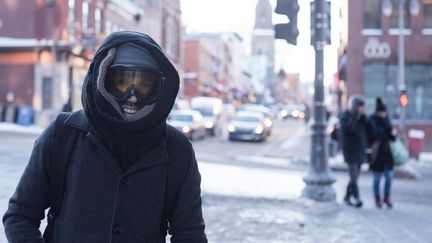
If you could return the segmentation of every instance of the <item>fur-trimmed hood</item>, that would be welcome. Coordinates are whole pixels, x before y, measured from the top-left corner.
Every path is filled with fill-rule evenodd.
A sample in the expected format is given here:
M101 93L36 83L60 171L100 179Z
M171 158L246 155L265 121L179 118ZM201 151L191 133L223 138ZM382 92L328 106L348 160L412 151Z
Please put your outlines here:
M173 65L168 59L160 47L152 38L145 34L129 31L114 32L105 39L96 53L88 71L83 85L82 96L82 102L89 124L93 128L93 132L104 140L108 148L113 147L120 159L125 159L124 157L132 151L144 151L126 160L133 160L138 158L160 140L166 132L166 120L174 104L179 88L179 75ZM137 120L125 121L116 109L104 96L98 88L99 67L110 51L125 43L133 43L146 49L156 60L161 70L166 78L157 100L149 113Z

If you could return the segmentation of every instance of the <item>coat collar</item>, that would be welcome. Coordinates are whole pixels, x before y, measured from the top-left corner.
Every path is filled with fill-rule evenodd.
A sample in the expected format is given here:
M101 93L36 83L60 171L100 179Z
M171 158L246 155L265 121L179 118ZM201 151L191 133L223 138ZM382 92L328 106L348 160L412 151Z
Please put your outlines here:
M143 158L138 161L130 168L123 173L128 174L135 173L141 170L162 164L169 163L170 161L167 148L167 143L165 139L162 139L160 143L153 149L150 150ZM91 129L86 116L84 110L81 109L72 113L65 121L65 123L73 128L81 130L87 133L90 137L93 142L99 145L102 149L106 150L101 144L91 133ZM110 155L112 161L111 166L116 172L121 173L120 167L114 162L114 158Z

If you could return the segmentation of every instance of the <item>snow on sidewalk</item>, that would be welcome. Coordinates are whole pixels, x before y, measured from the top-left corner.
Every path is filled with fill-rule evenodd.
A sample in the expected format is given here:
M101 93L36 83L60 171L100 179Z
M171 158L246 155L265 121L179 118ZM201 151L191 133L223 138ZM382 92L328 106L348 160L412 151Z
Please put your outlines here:
M0 122L0 132L8 132L26 134L32 134L36 135L40 134L43 130L43 128L34 125L30 126L24 126L13 123L4 122Z
M210 163L199 161L199 169L202 176L202 189L204 193L215 194L219 195L256 198L283 199L294 199L299 198L304 187L303 176L297 172L268 169L249 168L231 165Z

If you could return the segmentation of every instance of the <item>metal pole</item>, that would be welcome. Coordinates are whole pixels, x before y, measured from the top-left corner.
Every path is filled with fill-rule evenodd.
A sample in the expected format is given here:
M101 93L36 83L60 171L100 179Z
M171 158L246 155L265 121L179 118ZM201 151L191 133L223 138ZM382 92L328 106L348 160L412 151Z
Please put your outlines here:
M325 38L324 38L326 22L329 19L325 19L324 8L325 0L315 0L315 11L313 15L315 19L315 39L314 43L315 53L315 76L314 111L311 140L311 156L309 172L303 179L306 185L303 191L303 196L317 201L334 201L336 196L335 192L332 186L335 180L330 171L328 163L328 142L326 132L327 123L326 118L326 108L324 102L324 89L323 80L324 74L323 70Z
M404 32L403 34L404 28L404 0L398 0L398 13L399 11L398 20L398 33L399 31L398 40L398 78L399 88L400 94L402 91L406 91L405 74L405 61L404 38ZM399 123L399 130L402 138L404 142L406 142L405 135L405 123L406 109L404 106L400 106Z

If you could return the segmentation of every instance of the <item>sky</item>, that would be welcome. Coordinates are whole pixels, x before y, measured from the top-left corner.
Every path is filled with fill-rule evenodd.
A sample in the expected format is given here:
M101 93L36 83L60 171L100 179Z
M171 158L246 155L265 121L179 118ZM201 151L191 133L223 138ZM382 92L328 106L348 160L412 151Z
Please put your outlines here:
M255 12L255 8L258 0L181 0L182 20L186 28L186 33L199 32L224 32L226 31L239 33L245 39L245 49L246 53L250 53L250 44L251 36L254 24ZM276 71L283 67L287 72L300 73L300 81L312 81L314 78L314 52L313 48L310 44L310 14L309 1L303 0L299 0L300 8L298 15L298 26L300 33L297 46L288 45L285 40L276 40L275 43L276 52L275 57L275 67ZM325 48L325 82L330 83L337 66L337 46L334 44ZM332 43L339 43L338 36L339 22L337 18L339 10L337 6L340 4L340 0L333 0L332 19ZM273 13L273 24L287 22L286 17ZM269 0L274 9L276 5L276 0Z

